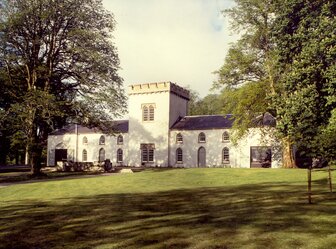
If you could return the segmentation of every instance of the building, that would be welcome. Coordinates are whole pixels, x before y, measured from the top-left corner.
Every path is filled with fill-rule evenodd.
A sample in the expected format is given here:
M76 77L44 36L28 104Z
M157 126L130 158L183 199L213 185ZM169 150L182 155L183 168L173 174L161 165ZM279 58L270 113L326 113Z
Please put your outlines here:
M187 116L189 92L185 89L171 82L161 82L133 85L129 87L129 120L114 121L115 135L106 135L95 129L89 129L76 124L69 125L50 134L48 138L48 166L56 165L58 161L66 160L76 162L100 162L110 158L113 165L123 166L150 167L235 167L239 168L260 167L279 167L281 163L281 154L279 142L273 139L271 135L273 128L269 125L262 128L251 128L247 136L241 139L236 143L232 143L230 139L234 132L232 128L233 120L231 115L219 115ZM265 119L266 125L270 123Z

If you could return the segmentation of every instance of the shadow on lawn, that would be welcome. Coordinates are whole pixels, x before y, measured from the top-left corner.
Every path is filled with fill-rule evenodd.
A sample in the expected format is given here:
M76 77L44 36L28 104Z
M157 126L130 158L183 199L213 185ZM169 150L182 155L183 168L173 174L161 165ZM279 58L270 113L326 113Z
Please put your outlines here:
M76 199L47 202L25 201L14 205L1 208L0 248L92 248L96 247L107 248L232 248L308 248L309 242L305 238L331 238L320 248L332 248L336 244L335 233L335 220L336 208L334 195L327 195L321 198L318 205L307 205L302 186L293 186L264 184L233 187L186 189L172 191L152 193L122 194L101 195Z

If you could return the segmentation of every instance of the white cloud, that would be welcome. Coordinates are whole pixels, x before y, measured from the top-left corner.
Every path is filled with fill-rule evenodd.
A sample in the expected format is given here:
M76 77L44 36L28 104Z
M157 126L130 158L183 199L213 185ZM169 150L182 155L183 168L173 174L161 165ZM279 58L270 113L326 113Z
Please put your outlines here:
M191 88L197 91L203 96L207 95L215 76L211 73L218 69L222 64L230 42L234 41L238 36L230 36L227 20L221 16L220 11L226 7L232 6L232 0L124 0L104 0L104 6L114 13L117 24L114 41L118 49L122 70L119 74L124 78L126 86L137 83L168 81L176 82L182 86L190 85Z

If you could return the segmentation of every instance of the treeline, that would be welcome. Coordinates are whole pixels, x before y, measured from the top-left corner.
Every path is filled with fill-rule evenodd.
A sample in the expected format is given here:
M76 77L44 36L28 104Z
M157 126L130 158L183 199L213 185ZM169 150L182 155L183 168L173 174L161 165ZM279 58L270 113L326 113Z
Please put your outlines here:
M107 132L111 132L110 122L114 117L122 115L126 108L126 99L123 88L123 79L118 75L119 61L116 49L112 41L112 35L115 25L113 15L104 8L101 0L20 0L16 1L6 0L0 0L0 7L0 143L0 164L9 163L25 163L31 165L32 173L36 175L40 173L42 159L47 155L45 150L47 138L49 132L70 122L80 123L89 126L97 126Z
M336 150L336 1L328 0L235 0L235 7L222 11L224 15L230 19L232 29L236 32L240 32L241 38L231 46L225 59L223 66L215 72L217 79L213 87L221 91L219 98L223 106L222 111L232 113L236 117L235 126L241 131L246 131L252 124L253 117L267 112L272 114L277 119L277 136L282 139L284 156L283 161L284 167L296 167L293 157L293 145L306 156L313 157L322 156L328 159L335 158ZM216 101L212 99L213 107L218 106ZM205 99L211 99L208 95Z

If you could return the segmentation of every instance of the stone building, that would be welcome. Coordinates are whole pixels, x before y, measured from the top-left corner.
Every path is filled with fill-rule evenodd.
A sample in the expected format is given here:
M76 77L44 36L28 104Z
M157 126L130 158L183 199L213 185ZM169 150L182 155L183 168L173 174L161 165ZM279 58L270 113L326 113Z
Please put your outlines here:
M231 115L217 115L187 116L189 92L185 89L171 82L162 82L133 85L129 87L129 120L120 120L113 123L116 133L112 135L103 134L98 129L91 129L75 124L69 125L50 134L48 138L48 165L51 166L65 160L76 162L99 162L109 159L114 166L159 167L235 167L239 168L260 167L279 167L281 163L281 154L279 142L273 139L271 135L273 129L271 125L272 120L266 117L264 121L264 128L250 128L248 135L241 139L236 143L232 143L230 138L234 132L232 128L233 120Z

